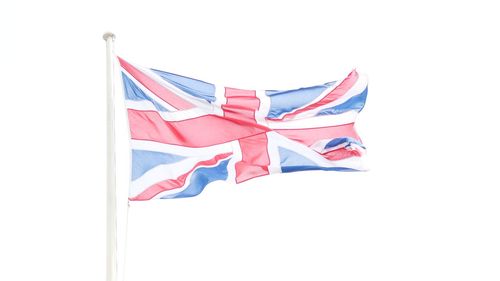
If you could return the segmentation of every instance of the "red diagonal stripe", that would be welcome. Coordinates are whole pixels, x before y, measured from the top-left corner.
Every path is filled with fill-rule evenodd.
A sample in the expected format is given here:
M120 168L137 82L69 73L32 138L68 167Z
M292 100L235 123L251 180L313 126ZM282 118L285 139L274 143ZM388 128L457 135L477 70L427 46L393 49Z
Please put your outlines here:
M284 120L288 120L293 118L297 115L303 112L309 111L334 101L343 96L356 82L359 76L359 74L354 69L338 86L320 100L315 103L291 113L285 115L280 119Z
M164 101L169 104L175 108L180 110L193 108L195 106L188 102L172 92L166 88L159 84L151 78L124 60L119 57L118 58L121 66L138 81L154 94L156 95Z
M321 155L325 158L329 160L334 161L340 160L352 157L359 157L362 155L356 150L352 150L344 148L340 148L340 149L333 150L322 154Z

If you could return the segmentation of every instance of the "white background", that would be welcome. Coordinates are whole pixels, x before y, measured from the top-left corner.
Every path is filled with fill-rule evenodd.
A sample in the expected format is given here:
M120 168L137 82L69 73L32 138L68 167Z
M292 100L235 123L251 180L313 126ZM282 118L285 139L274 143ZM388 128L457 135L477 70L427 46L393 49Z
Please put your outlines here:
M272 1L239 3L235 1L3 1L0 5L0 120L1 127L0 145L0 280L105 280L105 46L101 33L110 30L117 34L116 52L132 62L231 86L246 88L288 88L316 84L338 78L345 68L356 67L370 76L368 101L356 127L368 148L371 170L366 173L309 172L262 177L234 187L224 183L211 184L199 197L181 200L164 200L131 206L130 211L126 280L500 280L499 99L500 55L498 10L491 1L416 1L408 4L401 1ZM126 166L123 146L119 146L120 167ZM120 190L126 190L124 173L120 172ZM123 114L121 104L117 103L118 115Z

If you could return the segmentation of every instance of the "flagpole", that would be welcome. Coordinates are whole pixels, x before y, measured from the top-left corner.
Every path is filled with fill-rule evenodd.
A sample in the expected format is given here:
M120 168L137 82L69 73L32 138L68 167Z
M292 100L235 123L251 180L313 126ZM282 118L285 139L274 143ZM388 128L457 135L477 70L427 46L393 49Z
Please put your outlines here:
M107 209L107 215L106 242L107 246L106 253L106 281L117 281L117 275L118 265L117 260L117 209L116 178L115 143L114 104L114 82L113 84L114 72L113 66L114 60L114 44L115 34L108 32L103 35L103 38L106 42L106 69L107 91Z

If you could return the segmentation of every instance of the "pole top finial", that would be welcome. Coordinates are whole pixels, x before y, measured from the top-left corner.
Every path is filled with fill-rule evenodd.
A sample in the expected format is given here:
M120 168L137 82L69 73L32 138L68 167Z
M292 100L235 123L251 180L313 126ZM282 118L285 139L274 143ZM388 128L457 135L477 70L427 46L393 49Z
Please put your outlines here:
M115 37L116 37L114 33L110 32L107 32L103 34L103 38L106 42L107 41L109 37L110 38L114 41Z

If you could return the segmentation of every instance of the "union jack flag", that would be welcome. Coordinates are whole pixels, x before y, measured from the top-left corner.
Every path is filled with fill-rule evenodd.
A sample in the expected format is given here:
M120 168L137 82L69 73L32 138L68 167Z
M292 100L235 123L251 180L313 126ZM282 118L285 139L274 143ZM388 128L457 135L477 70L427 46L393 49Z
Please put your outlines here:
M363 108L367 94L367 78L354 70L343 79L315 86L289 90L246 90L218 86L198 80L163 71L141 67L119 58L131 138L132 166L129 200L148 200L156 198L178 198L198 195L209 183L219 180L240 183L253 178L274 173L283 173L307 170L325 170L346 171L365 170L363 163L365 149L353 126L357 115Z

